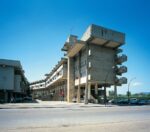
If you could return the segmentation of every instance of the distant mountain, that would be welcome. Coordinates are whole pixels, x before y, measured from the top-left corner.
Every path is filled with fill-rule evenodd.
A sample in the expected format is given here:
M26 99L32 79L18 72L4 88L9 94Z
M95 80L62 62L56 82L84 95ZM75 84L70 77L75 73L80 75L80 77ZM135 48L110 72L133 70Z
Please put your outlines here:
M142 92L142 93L147 95L150 94L150 92Z

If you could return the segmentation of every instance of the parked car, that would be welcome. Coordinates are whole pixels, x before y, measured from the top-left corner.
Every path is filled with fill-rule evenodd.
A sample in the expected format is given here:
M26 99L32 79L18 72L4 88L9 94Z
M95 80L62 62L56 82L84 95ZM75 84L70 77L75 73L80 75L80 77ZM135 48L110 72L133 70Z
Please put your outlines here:
M147 104L150 105L150 100L147 100Z
M148 104L148 100L147 100L142 99L138 101L138 104L141 105L147 105Z
M138 99L134 98L131 98L129 102L129 104L133 105L137 105L138 103Z
M119 99L117 103L121 105L129 104L128 103L128 99L120 99L120 101Z
M115 100L113 99L111 100L109 100L108 103L111 104L115 104Z
M32 99L33 98L28 96L23 98L24 100L28 100L31 101Z
M25 102L29 102L33 101L32 97L26 96L28 97L24 97L23 100Z

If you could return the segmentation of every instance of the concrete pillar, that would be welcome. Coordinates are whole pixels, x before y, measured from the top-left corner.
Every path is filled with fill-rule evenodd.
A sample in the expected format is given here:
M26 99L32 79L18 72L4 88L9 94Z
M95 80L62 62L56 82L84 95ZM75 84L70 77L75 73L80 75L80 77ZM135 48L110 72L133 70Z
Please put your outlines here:
M88 87L88 100L92 99L91 98L91 84L89 82Z
M8 93L5 89L4 92L4 100L6 104L8 101Z
M88 83L86 83L85 88L84 101L85 104L88 104Z
M98 95L98 84L96 82L95 87L95 94Z
M80 91L80 86L78 85L77 98L77 102L80 103L80 99L81 93L80 94L81 89Z
M67 82L67 100L68 102L72 102L72 100L74 96L74 62L73 58L69 57L68 58L68 71L67 75L68 73Z
M98 103L98 84L96 82L95 87L95 93L97 97L96 102L94 103Z
M77 102L80 103L80 97L81 95L80 90L81 92L80 88L80 84L81 78L80 74L81 70L80 67L81 69L80 63L81 65L81 53L79 51L78 58L78 75L79 81L77 95Z
M87 42L86 47L86 81L85 90L85 94L84 103L87 104L88 104L88 84L89 86L88 79L88 56L89 44Z

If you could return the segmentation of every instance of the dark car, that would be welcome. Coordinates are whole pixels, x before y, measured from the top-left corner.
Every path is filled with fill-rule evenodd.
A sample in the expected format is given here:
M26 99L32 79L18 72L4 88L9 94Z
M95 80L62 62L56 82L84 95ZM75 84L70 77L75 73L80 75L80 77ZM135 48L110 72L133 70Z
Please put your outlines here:
M140 105L147 105L148 104L147 100L141 99L143 100L139 100L138 103Z
M150 105L150 100L147 100L147 104Z
M131 105L138 105L138 99L134 98L131 98L129 102Z
M122 105L128 104L128 99L121 99L120 101L119 99L117 103L119 104Z
M29 96L23 98L24 103L25 102L31 102L33 100L32 97L27 97Z

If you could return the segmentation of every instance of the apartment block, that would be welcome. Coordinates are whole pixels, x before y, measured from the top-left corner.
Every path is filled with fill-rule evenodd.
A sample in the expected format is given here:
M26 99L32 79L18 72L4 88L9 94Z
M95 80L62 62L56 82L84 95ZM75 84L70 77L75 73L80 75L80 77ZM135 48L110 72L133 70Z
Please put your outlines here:
M67 89L66 90L67 86L67 60L66 58L62 58L58 63L53 69L50 73L44 75L46 76L45 79L44 79L30 83L30 88L33 94L32 94L34 98L36 98L44 100L49 100L53 101L62 100L61 98L66 101ZM64 94L62 96L64 97L60 97L60 94Z
M64 45L61 50L65 53L64 59L60 61L50 73L46 75L45 82L45 88L41 89L47 92L43 94L43 96L47 94L47 97L49 97L49 100L61 100L61 93L65 94L64 95L64 100L67 100L69 102L85 102L86 104L89 102L98 103L101 99L101 102L106 102L107 98L106 94L109 87L114 86L115 96L117 95L117 87L127 83L127 78L121 77L123 73L127 72L127 67L122 65L123 62L127 61L127 56L121 53L124 52L120 48L125 42L125 34L120 32L92 24L87 29L83 35L80 40L76 35L70 35L67 39ZM38 91L36 88L32 88L33 91Z

